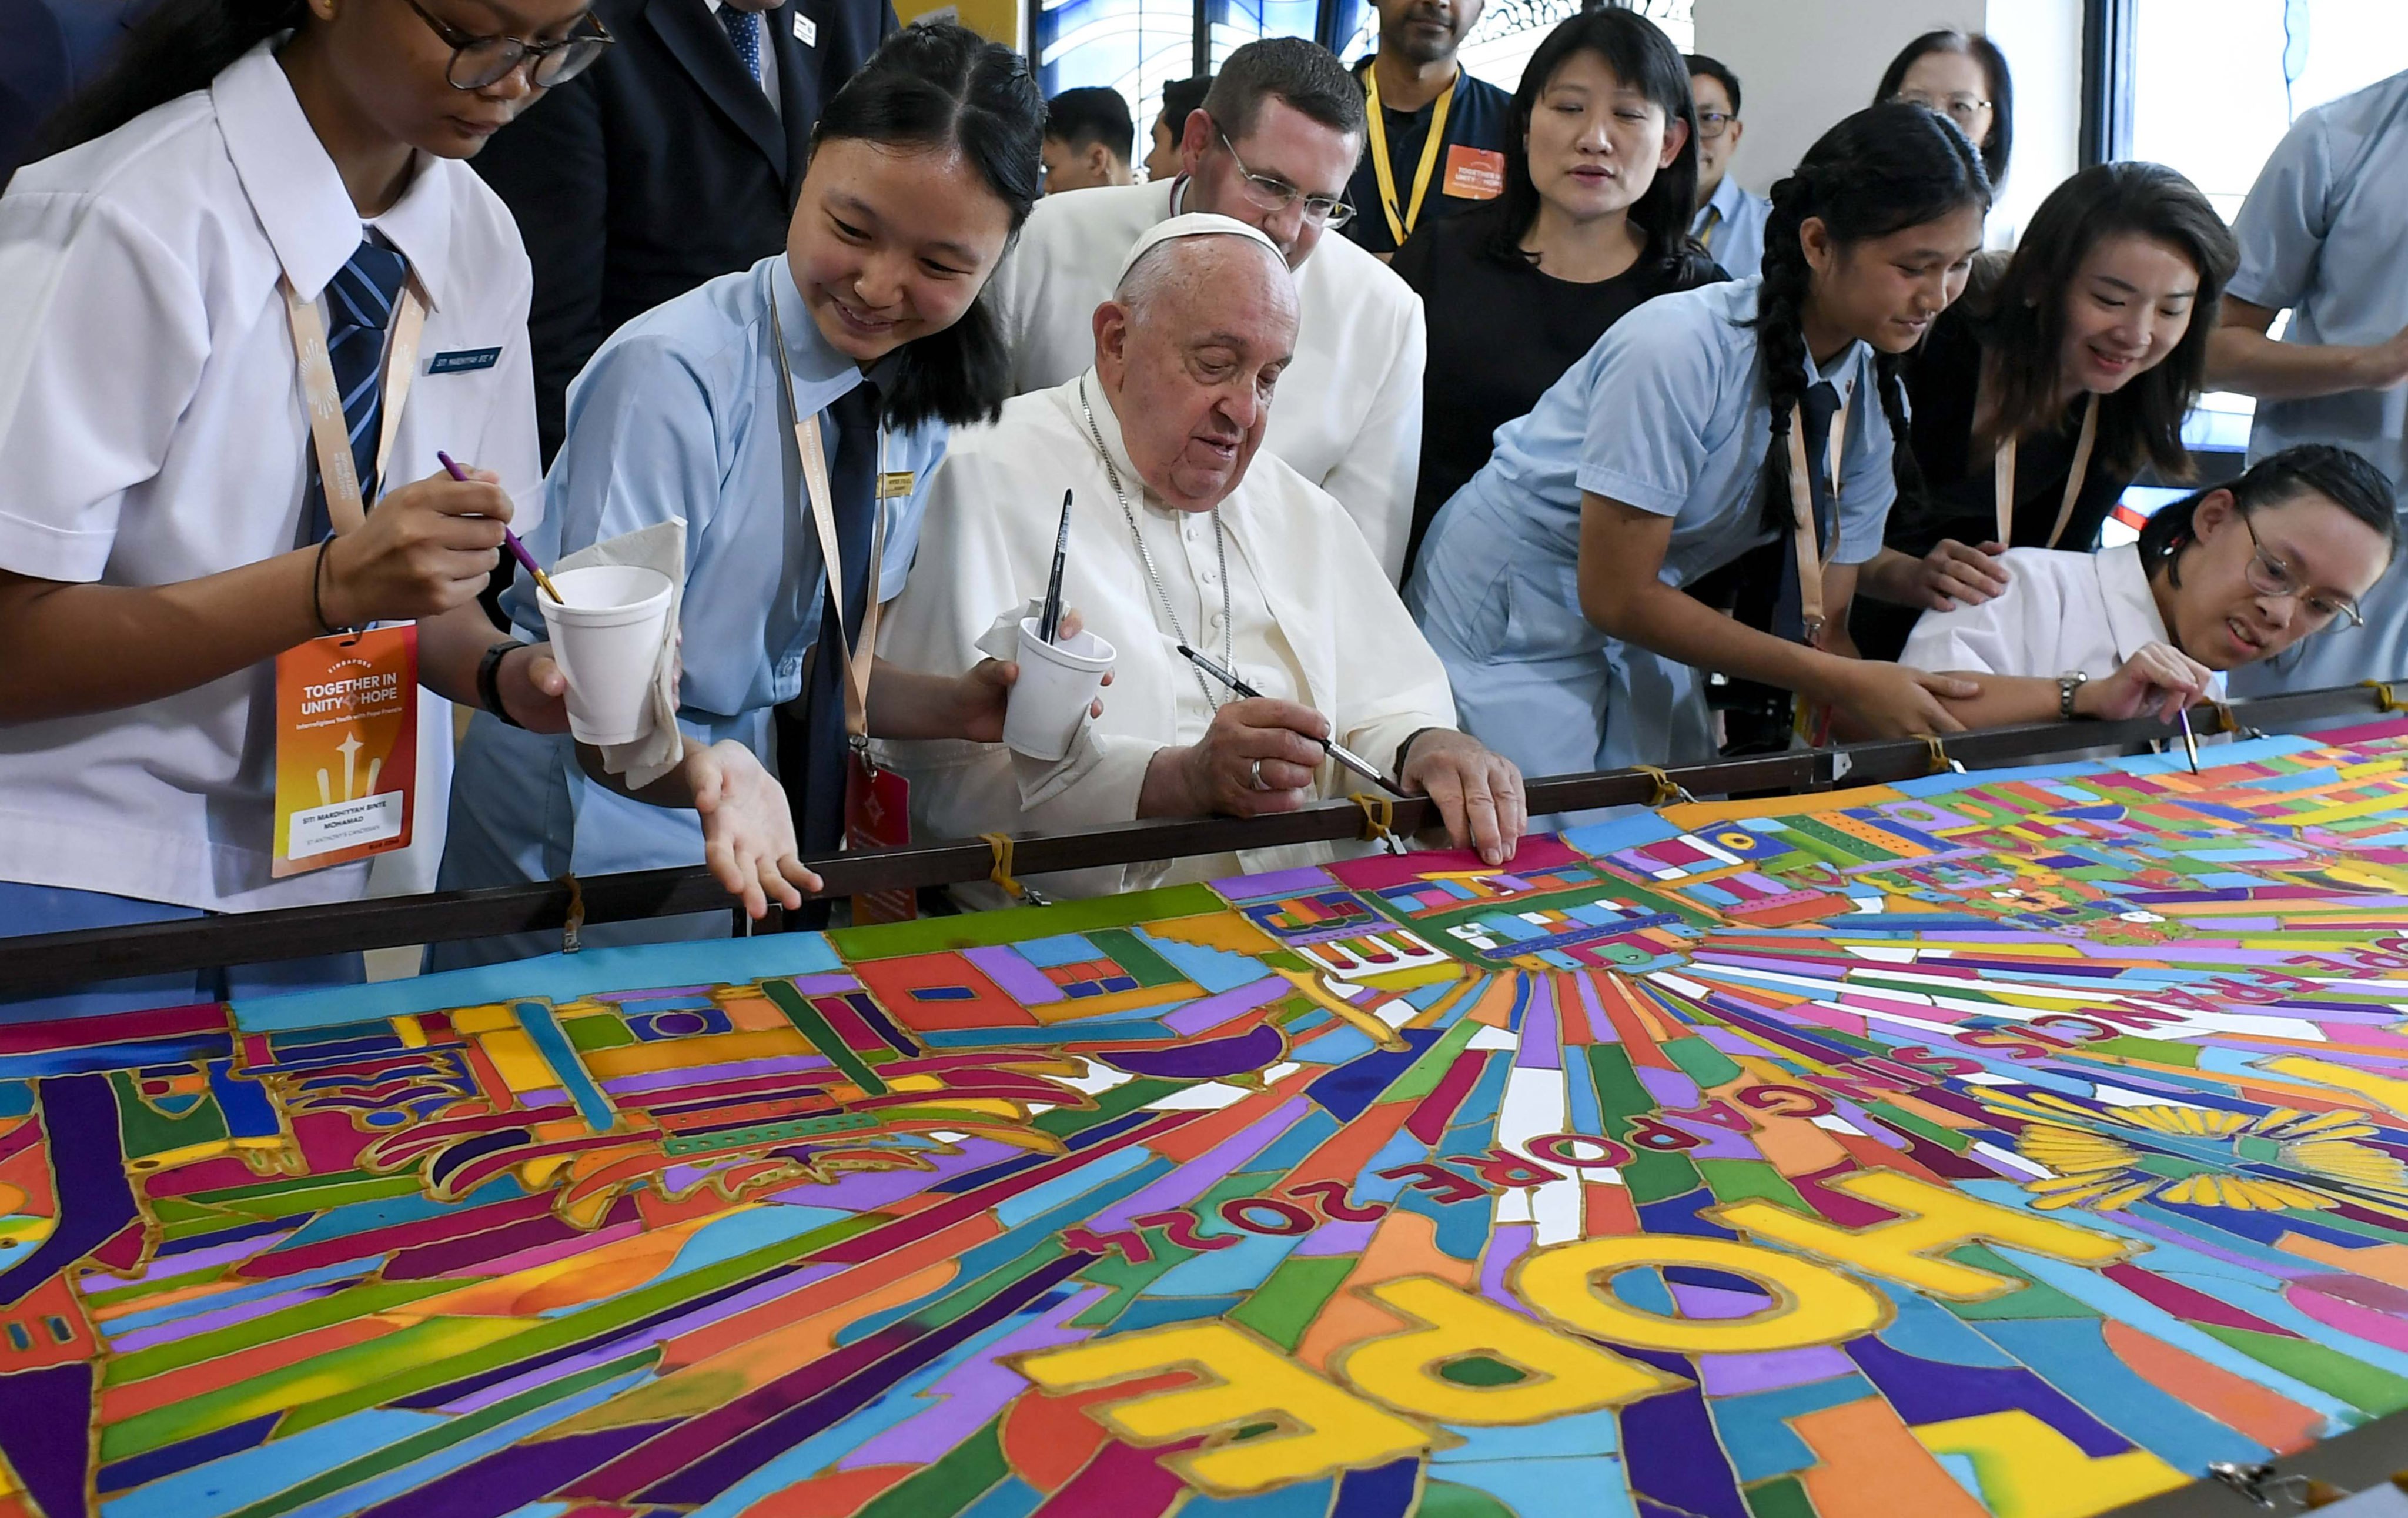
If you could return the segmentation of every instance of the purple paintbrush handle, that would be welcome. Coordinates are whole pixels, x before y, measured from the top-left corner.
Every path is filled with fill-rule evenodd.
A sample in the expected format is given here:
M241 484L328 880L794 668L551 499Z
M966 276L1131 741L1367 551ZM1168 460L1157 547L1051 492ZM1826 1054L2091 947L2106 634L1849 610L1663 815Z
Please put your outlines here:
M540 571L533 556L514 532L505 527L506 545L516 559L532 575L539 575ZM466 481L469 479L468 473L446 452L438 451L437 459L455 480Z

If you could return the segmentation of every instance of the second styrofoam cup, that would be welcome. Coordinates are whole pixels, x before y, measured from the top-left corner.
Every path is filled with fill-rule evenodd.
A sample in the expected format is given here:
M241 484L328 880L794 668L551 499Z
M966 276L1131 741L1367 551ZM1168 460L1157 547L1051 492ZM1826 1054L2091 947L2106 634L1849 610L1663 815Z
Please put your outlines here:
M1002 741L1013 751L1043 761L1058 761L1067 754L1117 654L1113 647L1087 630L1055 644L1043 643L1038 633L1039 620L1030 616L1020 621L1018 638L1019 675L1009 696Z
M567 680L566 704L570 731L579 741L598 746L633 742L647 735L652 723L650 694L666 625L672 586L668 577L653 569L633 566L596 566L552 575L566 605L539 593L538 598L551 637L552 656Z

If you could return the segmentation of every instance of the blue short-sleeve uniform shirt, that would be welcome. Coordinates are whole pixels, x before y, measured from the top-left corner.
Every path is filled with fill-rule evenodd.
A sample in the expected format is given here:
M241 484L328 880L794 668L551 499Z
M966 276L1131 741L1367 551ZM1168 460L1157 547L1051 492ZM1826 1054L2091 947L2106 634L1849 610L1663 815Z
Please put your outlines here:
M606 342L569 390L566 438L546 480L546 515L527 546L547 566L594 543L683 517L687 569L681 612L681 726L704 742L737 739L776 769L771 708L801 694L804 663L820 632L825 594L822 551L802 492L768 310L775 300L801 408L820 412L866 379L854 362L824 341L781 254L710 282L629 322ZM461 758L443 876L446 889L701 862L700 830L695 813L635 803L586 780L568 737L530 735L479 713ZM887 434L883 470L914 477L910 493L883 503L887 515L880 599L899 594L915 551L928 478L945 450L945 426L936 422ZM521 580L503 602L523 638L545 637L532 586ZM840 440L834 417L822 417L830 459Z
M1521 419L1498 429L1492 461L1440 510L1423 550L1407 597L1448 666L1468 729L1535 774L1589 767L1606 759L1652 763L1696 757L1694 742L1670 737L1669 708L1690 703L1687 683L1668 677L1641 711L1614 712L1629 740L1610 750L1600 745L1610 705L1608 660L1654 655L1615 646L1581 613L1576 581L1584 491L1673 520L1660 578L1685 586L1777 536L1761 510L1761 471L1771 431L1753 327L1759 280L1748 279L1657 297L1621 320ZM1818 369L1846 401L1836 562L1859 565L1877 554L1895 494L1890 427L1875 395L1874 351L1857 341Z

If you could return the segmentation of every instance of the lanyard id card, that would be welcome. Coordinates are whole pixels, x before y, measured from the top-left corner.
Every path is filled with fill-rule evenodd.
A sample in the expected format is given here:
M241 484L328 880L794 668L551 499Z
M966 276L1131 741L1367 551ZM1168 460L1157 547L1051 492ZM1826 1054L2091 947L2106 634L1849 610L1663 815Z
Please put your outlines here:
M277 727L273 877L281 878L347 863L407 846L412 833L417 738L417 630L413 623L316 639L286 651L277 658Z
M412 623L312 639L279 654L276 664L276 758L271 875L281 879L408 847L412 835L417 738L417 633ZM334 532L340 536L362 525L366 509L327 349L324 323L314 303L303 302L287 280L283 289L321 480ZM426 308L413 279L405 285L395 311L386 365L377 464L382 474L412 376Z
M910 842L909 784L902 776L880 770L869 758L867 709L881 610L878 591L884 548L887 499L909 495L913 478L887 470L885 429L882 425L872 508L876 511L860 635L834 652L843 659L842 677L849 753L843 812L847 849L903 846ZM824 581L840 637L844 636L843 577L832 492L819 413L804 414L793 380L775 297L770 302L772 335L795 430L805 490L823 556ZM852 899L854 923L910 921L917 916L914 895L905 892L866 894Z

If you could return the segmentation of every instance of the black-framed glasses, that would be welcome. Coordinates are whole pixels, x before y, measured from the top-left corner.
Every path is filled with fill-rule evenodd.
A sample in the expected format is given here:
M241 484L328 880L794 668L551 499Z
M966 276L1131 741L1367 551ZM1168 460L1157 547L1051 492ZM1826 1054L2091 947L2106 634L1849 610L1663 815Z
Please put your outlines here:
M1901 91L1890 98L1890 103L1914 104L1947 115L1963 129L1992 108L1992 101L1967 93L1955 93L1942 96L1921 91Z
M1355 210L1339 195L1309 194L1282 178L1252 172L1239 156L1226 131L1215 122L1215 133L1220 142L1239 169L1243 193L1250 204L1267 212L1281 213L1301 203L1305 221L1333 229L1343 227L1352 218Z
M491 87L525 63L532 85L547 89L570 79L594 63L615 39L590 11L580 23L589 29L552 42L537 42L510 36L472 35L429 12L416 0L405 2L454 51L447 69L447 80L455 90L471 91Z
M1710 140L1719 139L1724 134L1730 122L1736 119L1732 114L1719 111L1698 110L1697 114L1699 138Z
M2245 513L2241 520L2253 543L2253 556L2245 570L2245 579L2252 589L2262 594L2276 597L2298 596L2304 611L2323 623L2338 617L2352 628L2364 626L2362 612L2352 600L2303 586L2292 566L2267 550Z

